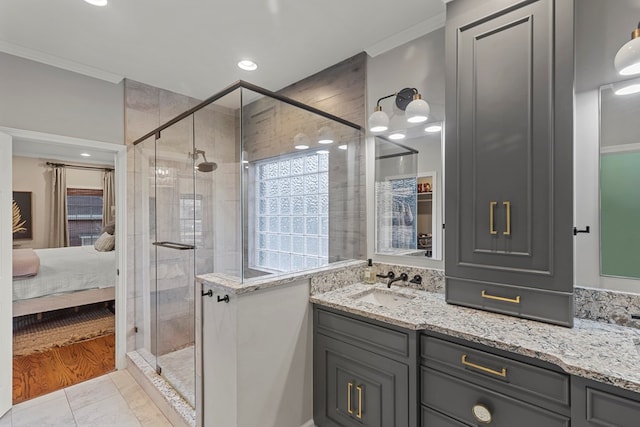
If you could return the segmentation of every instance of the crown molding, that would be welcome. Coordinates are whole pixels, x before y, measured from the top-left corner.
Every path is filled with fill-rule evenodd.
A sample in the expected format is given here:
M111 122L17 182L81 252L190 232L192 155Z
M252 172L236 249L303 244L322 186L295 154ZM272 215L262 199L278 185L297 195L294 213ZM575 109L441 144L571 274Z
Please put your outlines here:
M9 54L34 61L87 76L116 84L123 80L124 76L119 75L73 61L62 58L39 51L27 48L4 41L0 41L0 51Z
M375 57L392 49L411 41L440 28L445 26L445 13L442 12L400 32L393 35L365 49L365 51L370 57Z

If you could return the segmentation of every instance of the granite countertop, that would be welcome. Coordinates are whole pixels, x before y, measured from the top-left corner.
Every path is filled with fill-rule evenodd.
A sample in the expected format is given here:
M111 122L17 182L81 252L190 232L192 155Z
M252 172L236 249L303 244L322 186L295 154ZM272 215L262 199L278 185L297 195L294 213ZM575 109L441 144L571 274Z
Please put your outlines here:
M195 279L203 284L231 294L240 295L264 289L286 285L293 282L301 280L308 279L321 274L344 270L351 270L355 268L364 266L366 263L360 260L349 260L345 261L338 261L322 267L295 272L282 274L267 274L257 277L243 280L239 277L220 273L212 273L197 275Z
M409 329L433 331L499 349L549 362L558 366L570 374L609 384L640 393L640 330L611 324L576 318L573 329L447 304L443 295L409 288L392 287L394 292L410 297L408 301L392 309L353 299L374 287L387 292L386 284L370 285L359 283L309 297L311 302Z

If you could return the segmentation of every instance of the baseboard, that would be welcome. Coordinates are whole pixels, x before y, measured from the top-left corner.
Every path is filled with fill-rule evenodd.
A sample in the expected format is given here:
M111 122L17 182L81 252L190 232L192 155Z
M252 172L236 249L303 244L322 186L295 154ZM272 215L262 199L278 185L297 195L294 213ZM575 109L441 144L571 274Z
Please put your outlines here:
M304 423L301 427L316 427L316 426L313 419L311 419Z

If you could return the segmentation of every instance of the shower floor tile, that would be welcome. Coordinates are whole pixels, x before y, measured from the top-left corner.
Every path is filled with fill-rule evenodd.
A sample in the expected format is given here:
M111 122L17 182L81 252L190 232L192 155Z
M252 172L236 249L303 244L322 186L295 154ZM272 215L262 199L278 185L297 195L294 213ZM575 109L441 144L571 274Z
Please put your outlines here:
M159 364L162 369L162 375L191 406L195 408L195 349L193 345L185 348L159 356L158 360Z

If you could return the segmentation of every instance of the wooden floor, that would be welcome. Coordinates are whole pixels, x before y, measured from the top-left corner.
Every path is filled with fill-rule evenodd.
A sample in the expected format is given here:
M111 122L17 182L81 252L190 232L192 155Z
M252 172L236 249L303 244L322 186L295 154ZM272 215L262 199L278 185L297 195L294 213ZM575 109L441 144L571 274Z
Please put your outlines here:
M110 372L115 369L115 334L111 334L71 344L66 346L24 356L14 356L13 361L13 403L16 404L32 398L58 390Z

